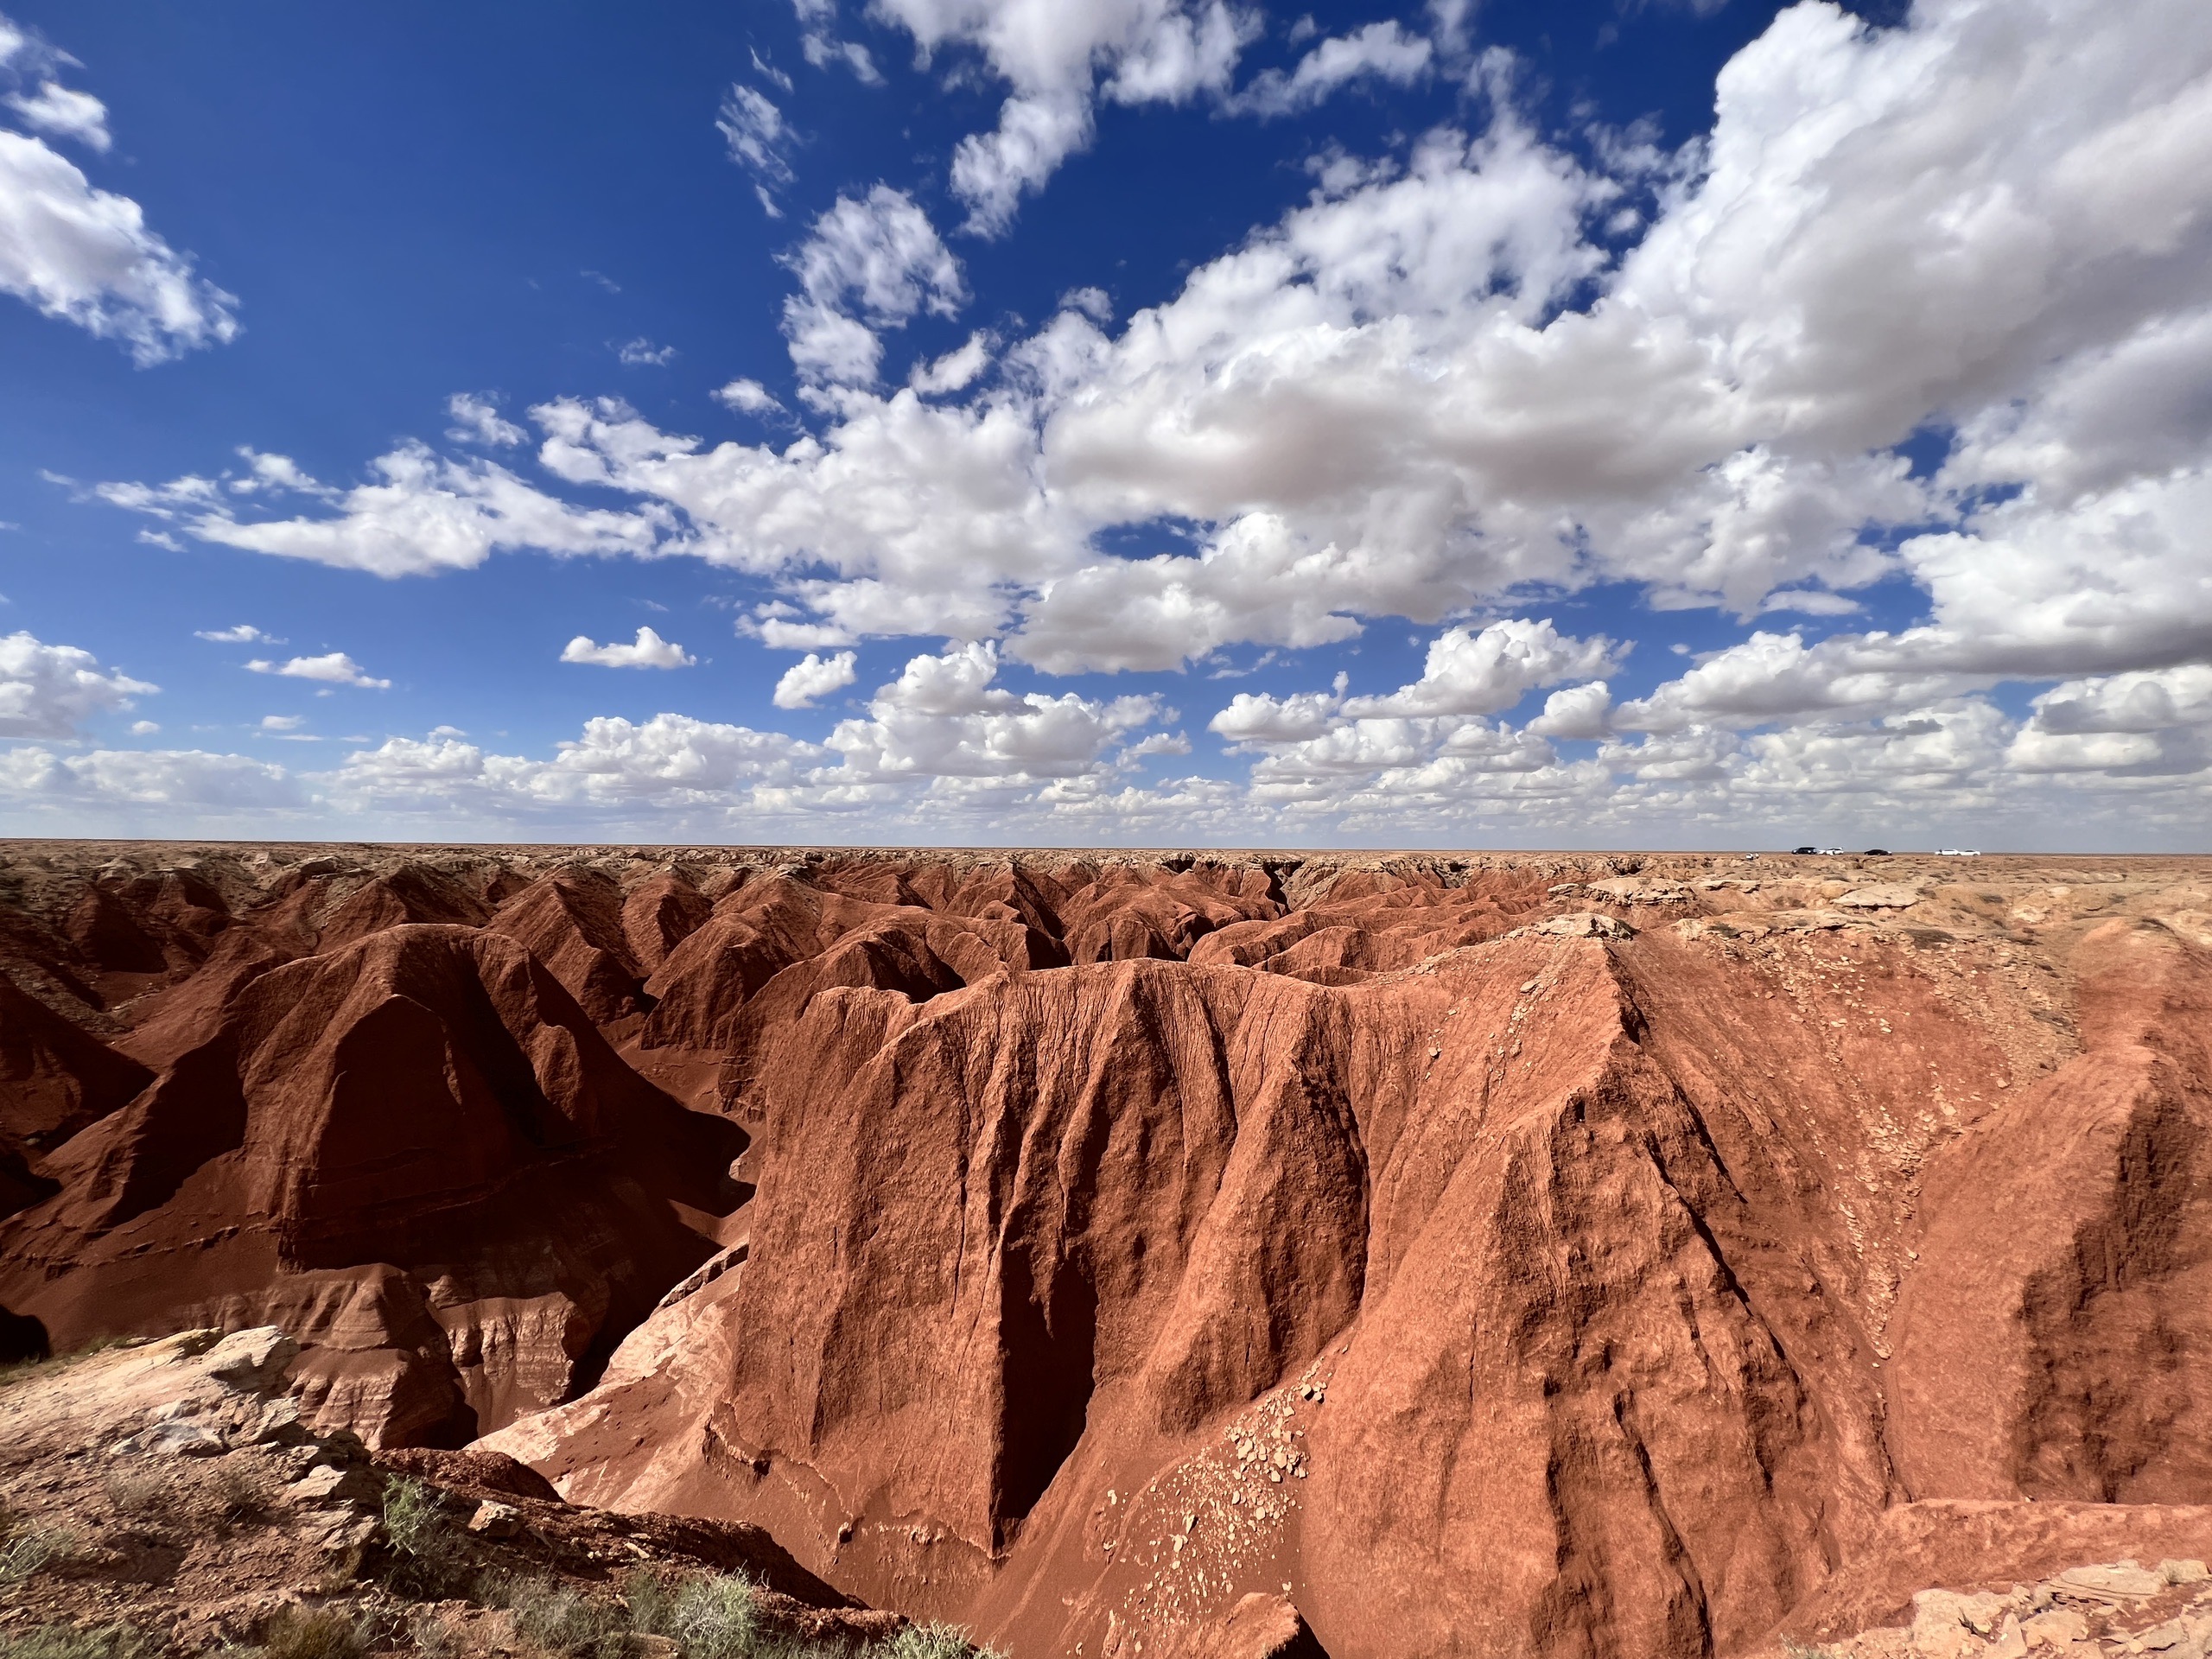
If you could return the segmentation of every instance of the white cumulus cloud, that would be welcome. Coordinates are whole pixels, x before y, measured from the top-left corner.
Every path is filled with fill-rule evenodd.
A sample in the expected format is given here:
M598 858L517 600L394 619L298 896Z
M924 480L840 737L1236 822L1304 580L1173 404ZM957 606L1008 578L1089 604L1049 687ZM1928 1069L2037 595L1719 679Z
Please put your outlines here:
M394 577L480 566L493 551L531 548L558 554L647 554L656 550L671 519L664 511L650 506L637 512L577 508L548 494L489 460L450 460L410 441L372 462L380 480L338 493L336 512L280 519L241 520L212 480L190 475L161 485L103 483L92 493L114 505L172 520L201 541Z
M881 85L882 79L865 46L840 38L836 28L837 12L836 0L792 0L793 8L802 29L802 54L810 65L818 69L837 65L849 70L865 85Z
M632 643L595 644L588 636L578 635L569 641L560 655L563 663L594 664L609 667L672 669L696 665L696 660L679 645L665 640L651 626L640 626Z
M96 336L118 340L142 366L159 363L196 347L228 342L238 334L235 297L194 275L189 260L147 227L140 205L126 197L94 188L80 169L38 138L0 130L0 286L50 317L69 321Z
M809 707L819 698L855 683L856 677L856 653L847 650L825 658L811 652L782 674L772 696L776 708L793 709Z
M1345 712L1354 716L1382 715L1490 715L1510 709L1529 690L1563 681L1610 672L1618 666L1618 647L1605 637L1586 639L1560 635L1549 619L1534 621L1515 619L1492 623L1476 632L1462 626L1447 630L1429 645L1422 678L1387 696L1351 699L1344 704Z
M1310 49L1289 73L1270 69L1257 76L1230 102L1233 109L1267 117L1287 114L1313 107L1352 81L1372 79L1403 86L1427 73L1436 50L1430 39L1408 33L1395 19L1370 23L1346 35L1328 38Z
M0 637L0 738L67 738L76 735L92 715L131 708L134 698L156 693L160 688L103 668L95 655L77 646L46 644L25 630Z
M1348 697L1343 674L1329 693L1237 694L1208 727L1243 751L1261 753L1249 778L1255 798L1286 807L1376 802L1386 797L1432 803L1499 787L1497 780L1544 776L1556 781L1576 773L1562 766L1545 735L1587 736L1591 686L1554 696L1542 716L1524 729L1484 718L1510 709L1534 689L1613 669L1620 649L1604 637L1585 639L1560 634L1550 620L1507 619L1480 628L1452 627L1431 642L1421 678L1381 696Z
M1023 195L1041 187L1068 155L1088 145L1094 129L1093 105L1100 94L1122 104L1182 103L1200 92L1225 90L1249 34L1250 21L1220 0L874 0L874 15L907 29L925 57L950 47L971 47L1012 89L995 131L966 137L955 150L951 186L969 209L969 230L995 236L1008 228Z
M251 659L245 665L250 671L331 684L372 689L389 689L392 683L388 679L372 677L345 652L334 652L321 655L296 657L280 663L269 659Z
M181 809L195 815L307 806L310 799L296 778L283 767L241 756L196 751L99 750L63 756L39 747L0 751L0 804L72 816L64 822L78 826L143 823L133 809L163 808L164 815L153 822L174 825L179 821L168 814Z
M561 744L550 760L497 754L453 735L433 734L427 741L392 737L377 748L351 753L327 781L335 797L352 804L474 805L486 811L516 813L639 806L735 805L757 786L787 784L823 753L819 748L778 734L664 713L641 723L609 716L588 721L579 739Z
M739 378L728 382L711 394L715 400L734 412L759 416L772 411L781 412L784 406L760 382L748 378Z
M986 333L979 330L960 346L925 365L917 365L909 378L909 385L924 396L940 396L963 391L976 381L989 365L992 340Z
M990 642L976 642L910 660L898 680L878 688L864 718L842 721L826 741L844 756L844 770L857 779L883 775L1025 780L1095 773L1130 734L1165 716L1156 698L1128 696L1103 702L1071 695L1015 694L994 683L1001 664Z
M1568 740L1592 740L1605 736L1611 729L1610 717L1612 702L1609 683L1601 680L1552 692L1540 715L1528 722L1527 729L1541 736Z

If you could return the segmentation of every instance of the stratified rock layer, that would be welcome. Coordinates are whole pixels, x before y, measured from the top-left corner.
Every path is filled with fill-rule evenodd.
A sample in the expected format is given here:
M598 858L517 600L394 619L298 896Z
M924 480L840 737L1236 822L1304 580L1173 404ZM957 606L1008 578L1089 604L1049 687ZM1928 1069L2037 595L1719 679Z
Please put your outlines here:
M0 1306L65 1347L112 1332L280 1324L300 1338L305 1404L388 1446L480 1444L528 1461L575 1501L757 1523L839 1590L1041 1654L1696 1656L1912 1617L1911 1593L2095 1560L2212 1554L2212 866L2181 860L889 854L607 849L19 849L10 865L0 967Z

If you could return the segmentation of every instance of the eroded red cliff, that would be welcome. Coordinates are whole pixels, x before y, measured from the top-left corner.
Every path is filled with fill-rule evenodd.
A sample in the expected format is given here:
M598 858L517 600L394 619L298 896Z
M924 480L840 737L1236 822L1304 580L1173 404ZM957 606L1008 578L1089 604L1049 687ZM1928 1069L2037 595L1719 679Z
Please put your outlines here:
M281 1323L301 1339L309 1402L387 1445L486 1442L534 1464L574 1499L765 1524L807 1569L870 1603L963 1621L1021 1655L1243 1652L1664 1656L1753 1652L1777 1633L1897 1614L1892 1586L2045 1571L2058 1499L2075 1534L2164 1554L2211 1552L2212 1054L2212 887L2190 861L1192 856L16 848L0 1009L0 1304L65 1348L111 1332Z

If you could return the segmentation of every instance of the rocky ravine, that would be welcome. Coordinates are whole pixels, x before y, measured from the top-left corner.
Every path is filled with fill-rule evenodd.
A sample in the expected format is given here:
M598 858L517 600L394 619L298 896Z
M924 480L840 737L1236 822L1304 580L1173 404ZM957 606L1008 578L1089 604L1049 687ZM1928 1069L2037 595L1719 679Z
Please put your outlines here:
M0 874L0 1294L17 1344L276 1324L301 1340L297 1395L313 1422L388 1446L481 1445L533 1465L574 1501L762 1525L809 1571L861 1602L963 1623L1017 1655L1136 1656L1316 1643L1329 1655L1728 1656L1912 1621L1915 1591L2029 1587L2080 1564L2212 1555L2212 860L804 853L731 849L247 848L14 843Z

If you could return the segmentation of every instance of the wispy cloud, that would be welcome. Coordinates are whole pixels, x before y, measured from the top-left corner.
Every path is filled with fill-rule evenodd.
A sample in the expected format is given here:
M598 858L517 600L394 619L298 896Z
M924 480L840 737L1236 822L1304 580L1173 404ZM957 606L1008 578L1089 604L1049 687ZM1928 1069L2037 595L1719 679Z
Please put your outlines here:
M752 176L757 198L771 219L783 217L776 194L794 181L791 153L798 143L796 133L776 103L758 89L736 82L726 92L715 125L724 137L732 160Z
M881 85L884 79L866 48L841 38L836 32L836 0L791 0L802 30L802 53L810 66L820 70L837 65L847 69L866 85Z
M77 142L101 154L109 151L112 142L106 125L107 111L103 101L89 94L64 87L49 79L41 82L33 93L15 92L0 100L25 124L52 136Z
M448 399L448 410L454 424L448 429L447 436L454 442L476 443L490 447L508 447L522 443L527 435L522 428L501 417L497 411L496 401L488 395L456 393Z
M879 183L864 197L842 196L815 221L807 241L784 259L799 277L801 292L785 302L785 328L793 363L809 381L867 385L876 378L882 351L876 330L901 327L924 309L945 317L955 315L969 298L959 263L944 244L927 215L906 194Z

